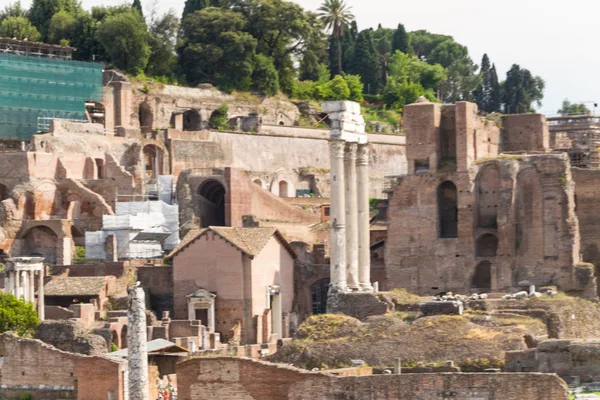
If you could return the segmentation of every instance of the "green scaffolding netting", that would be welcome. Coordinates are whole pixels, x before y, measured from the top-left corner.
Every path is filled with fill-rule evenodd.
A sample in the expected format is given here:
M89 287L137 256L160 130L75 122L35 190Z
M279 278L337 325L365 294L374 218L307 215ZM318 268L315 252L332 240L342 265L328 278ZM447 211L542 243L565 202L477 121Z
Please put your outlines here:
M0 139L29 141L32 135L46 128L52 118L86 121L85 101L102 101L102 64L35 57L10 54L0 54Z

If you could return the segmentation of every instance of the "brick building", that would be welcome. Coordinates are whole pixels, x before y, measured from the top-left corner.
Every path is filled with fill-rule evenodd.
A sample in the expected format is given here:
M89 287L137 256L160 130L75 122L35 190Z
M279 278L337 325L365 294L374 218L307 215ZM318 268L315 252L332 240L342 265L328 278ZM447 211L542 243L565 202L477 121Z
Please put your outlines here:
M566 154L551 151L548 145L548 128L542 115L531 114L502 117L502 128L495 122L478 116L476 104L461 101L455 105L442 105L421 101L406 107L404 117L406 129L408 174L398 179L390 198L388 211L389 227L385 253L387 288L403 287L415 293L426 294L447 291L459 292L511 290L530 285L557 285L562 290L590 297L596 296L593 265L581 263L580 249L598 242L593 233L598 231L583 220L584 230L580 231L579 208L575 206L578 191L589 190L588 183L576 179L579 173L572 169ZM587 196L581 203L588 213L593 208ZM595 177L600 176L600 171L584 171ZM584 261L591 261L592 254Z
M292 304L294 292L293 273L295 254L281 234L275 228L246 228L211 227L204 229L190 231L180 244L168 257L173 263L174 318L179 319L200 320L214 332L219 332L223 341L237 344L268 343L275 339L289 336L289 325L292 320Z

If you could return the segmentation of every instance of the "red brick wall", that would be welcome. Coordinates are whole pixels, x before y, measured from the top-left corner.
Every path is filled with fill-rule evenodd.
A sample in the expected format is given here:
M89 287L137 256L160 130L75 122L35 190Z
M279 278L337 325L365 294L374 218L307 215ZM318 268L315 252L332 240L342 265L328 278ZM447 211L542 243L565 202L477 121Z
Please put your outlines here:
M501 151L547 151L549 148L549 130L544 116L540 114L520 114L516 115L508 115L503 117L502 122L503 129L502 136Z
M548 374L504 373L453 373L380 375L349 377L337 377L316 373L310 373L287 367L255 361L227 358L202 359L196 358L177 364L179 399L184 400L224 399L231 400L244 400L252 398L263 400L345 399L364 400L408 400L450 398L464 399L469 398L536 400L543 399L556 400L567 400L569 397L565 383L555 375Z

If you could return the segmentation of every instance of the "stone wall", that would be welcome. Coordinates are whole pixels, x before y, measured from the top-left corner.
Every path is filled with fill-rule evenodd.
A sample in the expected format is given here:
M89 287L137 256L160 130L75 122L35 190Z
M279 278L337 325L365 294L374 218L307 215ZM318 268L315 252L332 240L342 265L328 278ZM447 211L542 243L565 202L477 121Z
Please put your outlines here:
M186 400L197 400L209 398L235 400L285 400L321 399L326 400L346 399L365 400L390 400L395 399L418 400L432 400L442 398L461 398L537 400L541 398L552 400L565 400L569 398L565 383L555 375L547 374L457 373L380 375L349 377L339 377L318 373L311 373L288 367L244 359L220 358L202 359L194 358L177 364L179 398Z
M516 115L509 115L503 116L502 121L503 133L502 131L501 152L524 151L539 151L544 152L549 150L549 130L545 116L538 114L518 114Z
M579 220L579 224L581 241L582 261L591 262L600 266L600 214L598 211L598 200L600 197L600 170L572 168L572 176L575 183L575 195L576 213Z
M123 366L119 362L95 356L85 356L61 351L38 340L24 339L6 333L0 336L0 357L4 360L0 369L0 397L4 395L13 395L16 388L33 387L37 389L30 391L33 400L38 400L48 398L55 398L56 392L75 393L77 397L65 397L80 400L104 400L111 398L118 400L123 400ZM42 386L46 387L45 391L38 389Z
M147 290L147 294L149 298L150 309L154 311L159 318L164 310L172 313L173 309L173 270L171 266L144 266L137 269L137 280L141 282L141 286Z
M600 378L600 342L593 340L548 340L540 343L536 348L523 351L510 351L506 353L505 362L505 368L507 372L530 372L553 373L566 379L579 375L581 382L598 382Z

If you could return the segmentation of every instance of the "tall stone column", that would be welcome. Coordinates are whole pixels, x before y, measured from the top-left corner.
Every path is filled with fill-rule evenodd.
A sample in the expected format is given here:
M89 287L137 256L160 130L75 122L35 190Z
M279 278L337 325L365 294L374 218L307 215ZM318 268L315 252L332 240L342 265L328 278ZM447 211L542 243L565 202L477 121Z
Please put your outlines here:
M29 272L28 270L29 278L29 286L28 286L30 302L34 304L35 304L35 272L34 270L30 270Z
M19 300L22 295L21 288L21 275L20 271L15 270L14 272L15 282L15 298L16 296Z
M39 276L38 303L38 316L41 321L45 320L45 311L44 278L44 269L42 268L43 269L39 271Z
M331 182L330 209L330 219L331 223L330 234L330 293L344 292L347 291L346 269L346 249L345 226L345 187L344 160L345 142L341 140L330 140L330 155L331 163L330 178Z
M6 286L6 293L15 295L14 294L13 289L12 272L13 271L6 271Z
M142 288L138 287L129 289L128 330L128 354L129 376L129 400L149 400L147 341L147 333L145 307L145 294Z
M344 162L345 186L345 207L346 229L346 254L347 276L347 282L348 288L354 291L359 290L359 261L358 256L359 252L358 245L358 221L357 204L358 200L357 193L356 159L357 147L357 143L350 142L346 144Z
M21 283L22 289L21 294L26 302L30 301L29 296L29 285L28 272L24 270L20 271L21 275Z
M359 275L359 282L361 290L370 292L374 290L371 284L370 273L370 224L369 185L369 151L368 144L360 144L358 147L356 167L357 165L357 188L358 210L358 243Z

